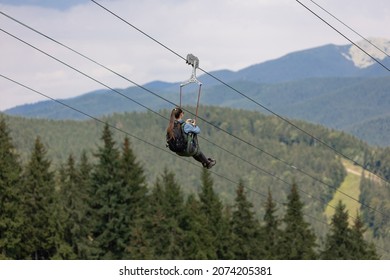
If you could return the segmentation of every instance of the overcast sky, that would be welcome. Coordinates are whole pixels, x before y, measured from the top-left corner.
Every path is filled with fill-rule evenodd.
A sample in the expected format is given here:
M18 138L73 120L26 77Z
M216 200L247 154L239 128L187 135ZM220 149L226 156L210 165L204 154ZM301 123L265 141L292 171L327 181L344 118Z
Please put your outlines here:
M201 67L208 71L227 69L236 71L251 65L280 57L291 52L329 44L345 45L350 43L294 0L142 0L96 0L101 4L181 55L192 53L199 57ZM0 11L7 14L107 66L140 84L156 80L172 82L183 81L189 78L191 69L184 61L91 2L86 0L0 0ZM105 87L94 82L4 33L0 30L0 73L54 98L67 98ZM378 37L390 39L390 0L314 0L365 37ZM22 39L110 86L114 88L124 88L133 85L94 64L93 64L7 18L0 13L0 28ZM0 110L26 103L35 102L44 98L0 77ZM320 9L311 0L300 0L354 41L361 40L358 36L343 26Z

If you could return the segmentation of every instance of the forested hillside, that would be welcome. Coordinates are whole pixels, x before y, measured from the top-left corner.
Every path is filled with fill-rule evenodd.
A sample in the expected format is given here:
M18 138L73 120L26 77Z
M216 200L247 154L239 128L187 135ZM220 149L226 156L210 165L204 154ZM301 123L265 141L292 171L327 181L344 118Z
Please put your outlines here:
M390 77L372 77L346 78L330 77L328 78L311 78L274 84L264 84L246 80L229 82L230 86L248 97L246 98L234 91L223 85L205 84L202 91L202 104L216 106L266 112L262 107L249 100L254 100L268 109L284 117L298 119L351 133L372 145L389 146L390 133L389 114L390 98L388 92ZM151 92L133 86L122 90L102 90L86 94L72 99L62 100L62 102L70 106L78 108L88 114L99 117L116 113L146 111L146 107L156 111L169 108L178 102L179 92L179 85L152 83L144 87ZM84 120L88 118L53 101L44 101L34 104L24 105L7 110L6 114L28 117L61 120ZM197 93L186 88L183 98L183 103L195 106Z
M30 227L19 234L34 235L36 230L37 238L43 240L48 233L52 238L48 248L37 248L39 241L28 241L26 236L18 236L28 244L24 252L12 252L13 236L1 235L0 252L3 257L44 258L234 258L328 259L351 258L389 258L388 245L389 186L374 180L367 180L362 184L361 215L346 212L343 204L335 205L335 222L329 225L323 212L346 174L339 155L309 136L298 131L290 125L275 117L266 116L256 112L208 107L202 107L198 123L203 131L199 140L203 153L217 159L217 165L208 173L192 158L181 158L171 153L165 146L165 130L169 111L162 111L160 116L150 112L117 114L104 118L108 126L97 121L53 121L1 116L3 126L8 125L9 131L3 127L1 142L3 163L10 161L14 168L4 164L1 169L10 172L0 183L3 193L2 207L16 199L16 204L34 207L20 210L41 213L43 217L30 219L44 229L43 233ZM344 133L305 123L294 121L298 126L323 140L333 148L388 180L390 161L386 149L373 149L355 138ZM337 243L338 215L357 217L355 226L345 230L357 239L344 251L331 256ZM301 252L286 241L296 234L295 229L304 232L307 250ZM264 251L250 251L256 248L265 248L264 240L269 240L266 234L278 237L274 246ZM366 240L380 242L379 249L362 240L365 226L367 226ZM22 222L15 219L19 213L15 212L8 222L14 221L13 228L20 229ZM351 254L358 242L361 254ZM299 229L288 227L293 223L300 224ZM20 184L23 194L18 193L19 188L10 187ZM297 250L301 253L297 255L288 254ZM380 196L375 192L376 188L381 189ZM210 243L220 247L210 249ZM213 240L218 235L218 244Z

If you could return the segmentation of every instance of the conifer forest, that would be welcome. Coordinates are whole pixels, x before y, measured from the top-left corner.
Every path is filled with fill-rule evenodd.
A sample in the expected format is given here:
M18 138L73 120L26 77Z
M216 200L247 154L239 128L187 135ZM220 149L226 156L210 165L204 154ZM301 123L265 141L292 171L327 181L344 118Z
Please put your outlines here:
M191 177L172 164L166 164L157 171L150 172L134 141L127 136L119 135L108 125L99 127L99 136L88 150L67 154L65 161L58 160L50 153L46 136L36 136L24 153L15 123L19 121L0 116L0 259L33 260L78 260L169 259L246 260L261 259L296 260L381 259L384 255L373 238L367 238L367 230L380 237L383 228L375 227L379 214L365 212L353 213L353 222L343 201L339 200L325 227L316 214L311 217L305 212L308 206L301 190L305 181L293 176L289 177L286 195L280 195L278 188L267 185L265 191L259 192L253 189L253 182L244 175L236 180L230 196L220 191L222 178L213 174L213 169L193 168L191 181L182 181L181 177ZM280 142L293 141L291 137L280 134L278 138ZM369 191L362 191L365 195L364 203L371 203ZM330 191L324 191L324 197L330 201ZM341 171L337 180L341 181L344 175ZM330 162L328 166L339 165ZM132 117L137 118L137 112Z

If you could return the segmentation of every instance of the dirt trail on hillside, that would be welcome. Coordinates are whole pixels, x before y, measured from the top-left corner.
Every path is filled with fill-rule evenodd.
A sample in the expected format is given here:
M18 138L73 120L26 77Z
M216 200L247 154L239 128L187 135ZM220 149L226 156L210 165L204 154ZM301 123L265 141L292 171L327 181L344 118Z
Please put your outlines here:
M346 165L348 164L343 163L345 168L347 172L361 177L362 175L363 174L364 174L364 178L368 179L377 183L379 183L383 180L375 175L369 172L367 172L363 173L363 168L362 168L358 166L354 166L354 168L351 168Z
M359 172L350 168L346 168L346 170L349 174L350 173L360 176L362 175L362 172Z

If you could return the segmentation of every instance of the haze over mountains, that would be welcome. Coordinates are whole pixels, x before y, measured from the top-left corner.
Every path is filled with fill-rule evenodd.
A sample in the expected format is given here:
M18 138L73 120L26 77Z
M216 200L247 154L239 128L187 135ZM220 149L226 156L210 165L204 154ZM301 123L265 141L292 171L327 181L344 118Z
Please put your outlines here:
M264 106L269 110L285 117L299 119L348 132L364 140L373 145L390 146L390 73L386 67L390 68L390 41L385 39L371 39L372 45L366 42L360 42L359 46L381 62L385 67L377 63L354 45L327 45L291 53L277 59L253 65L238 71L222 70L210 73L238 91L234 91L207 74L198 77L203 84L201 105L215 105L268 112L244 96L249 97ZM157 110L174 106L166 100L176 104L179 102L179 84L160 81L152 81L143 87L164 98L163 99L141 88L132 85L125 89L117 90L131 99L145 106L141 106L108 89L91 92L72 99L63 100L63 102L86 113L97 117L117 112L144 111L146 107ZM45 101L32 104L18 106L5 111L5 114L36 118L61 119L85 119L85 116L52 101ZM195 106L196 100L193 90L187 89L183 99L186 104ZM190 73L183 73L184 78Z

